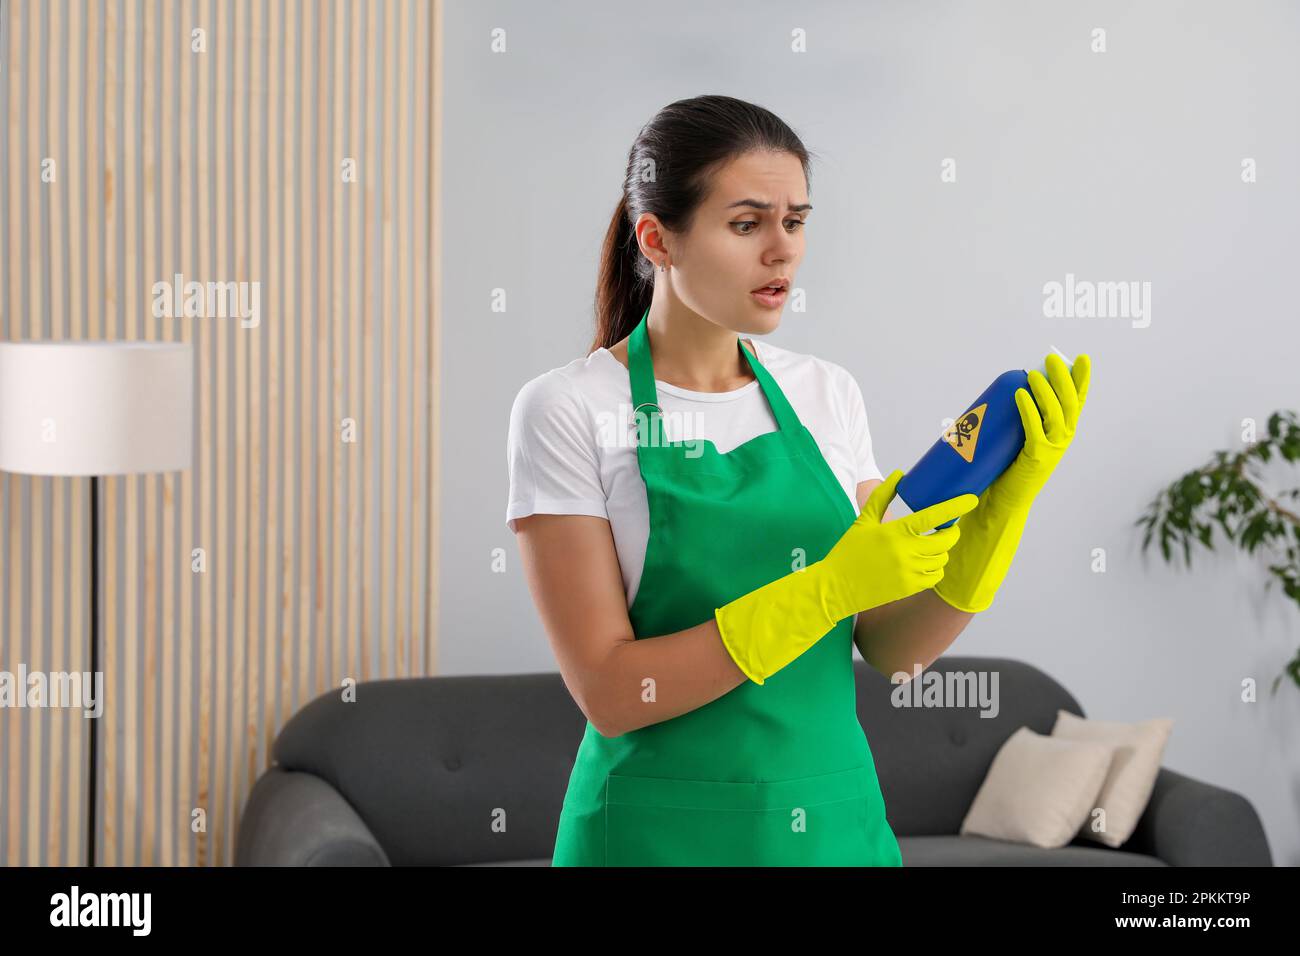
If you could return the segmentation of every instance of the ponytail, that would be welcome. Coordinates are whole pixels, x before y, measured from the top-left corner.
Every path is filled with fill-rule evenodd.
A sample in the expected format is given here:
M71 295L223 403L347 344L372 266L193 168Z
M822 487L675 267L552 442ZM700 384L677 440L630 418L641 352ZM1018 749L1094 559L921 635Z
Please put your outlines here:
M649 306L653 292L653 268L642 254L636 239L625 194L620 200L608 227L602 248L596 298L596 332L589 353L601 347L608 348L629 335Z

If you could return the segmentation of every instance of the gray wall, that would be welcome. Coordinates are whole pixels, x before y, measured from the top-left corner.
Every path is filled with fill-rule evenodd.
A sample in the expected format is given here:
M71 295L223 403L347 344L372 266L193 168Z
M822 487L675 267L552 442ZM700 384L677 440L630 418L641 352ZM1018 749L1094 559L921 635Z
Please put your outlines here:
M1165 764L1247 794L1262 814L1278 863L1300 863L1300 691L1286 682L1274 697L1266 689L1300 642L1300 611L1264 583L1263 561L1222 551L1178 571L1139 551L1134 522L1158 488L1239 442L1242 419L1300 406L1299 337L1294 291L1300 200L1295 171L1300 160L1300 15L1293 4L954 3L660 4L449 2L447 10L442 409L443 445L440 665L446 674L555 670L505 519L505 436L512 397L525 380L586 353L599 243L617 200L627 149L641 124L672 99L717 91L755 101L777 111L817 153L806 258L796 283L808 291L808 312L786 314L772 342L839 361L861 382L881 469L910 468L941 428L1002 369L1036 366L1051 345L1094 358L1093 387L1077 441L1036 506L1014 565L993 609L977 617L952 648L956 653L1021 657L1057 676L1098 720L1175 719ZM1081 280L1151 282L1150 325L1125 318L1044 318L1042 287L1071 273ZM1258 703L1240 702L1241 681L1253 676L1262 688ZM490 32L505 29L509 52L489 53ZM790 31L806 30L808 53L790 53ZM939 181L943 158L956 158L958 182ZM1090 52L1092 28L1106 29L1107 53ZM1242 158L1257 160L1258 182L1241 182ZM505 314L490 311L492 288L509 293ZM1106 573L1091 570L1093 548L1107 549ZM1296 469L1277 472L1278 488L1296 485ZM504 549L505 572L493 572L493 549Z

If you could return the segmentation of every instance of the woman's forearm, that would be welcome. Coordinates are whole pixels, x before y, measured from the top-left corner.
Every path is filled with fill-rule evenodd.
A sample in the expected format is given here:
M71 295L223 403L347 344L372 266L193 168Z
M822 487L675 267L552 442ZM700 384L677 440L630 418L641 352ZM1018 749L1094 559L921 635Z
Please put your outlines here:
M711 617L705 622L684 630L654 637L622 641L607 654L598 673L588 682L591 689L587 708L589 718L603 736L615 736L690 712L714 700L748 680L727 651L719 632L716 619Z
M602 736L616 736L687 713L709 703L748 680L724 647L715 617L685 630L654 637L622 641L605 657L598 675L592 675L586 709ZM853 638L867 663L888 677L901 670L911 677L916 664L923 669L939 657L965 628L974 614L954 609L929 589L858 615Z
M901 600L860 614L855 625L854 641L866 662L888 678L901 671L911 678L915 667L925 668L944 653L975 615L952 607L929 588Z
M586 709L594 725L603 736L615 736L688 713L718 698L748 680L723 645L715 617L682 631L655 637L622 641L607 655L597 675L592 675ZM917 665L923 669L939 657L965 628L974 614L954 609L929 589L858 615L853 638L866 661L887 678L902 670L910 679Z

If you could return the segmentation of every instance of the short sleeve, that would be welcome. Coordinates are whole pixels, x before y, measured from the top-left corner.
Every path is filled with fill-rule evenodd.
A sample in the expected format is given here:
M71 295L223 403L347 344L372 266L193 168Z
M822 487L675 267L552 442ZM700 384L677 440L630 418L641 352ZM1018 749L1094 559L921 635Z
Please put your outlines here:
M553 370L527 382L519 391L512 406L507 438L507 459L509 474L509 491L506 522L511 532L517 532L516 519L535 513L582 514L608 518L606 497L601 481L592 422L568 380Z
M859 386L853 375L845 370L848 439L854 455L857 471L856 482L860 482L884 478L875 460L864 399Z

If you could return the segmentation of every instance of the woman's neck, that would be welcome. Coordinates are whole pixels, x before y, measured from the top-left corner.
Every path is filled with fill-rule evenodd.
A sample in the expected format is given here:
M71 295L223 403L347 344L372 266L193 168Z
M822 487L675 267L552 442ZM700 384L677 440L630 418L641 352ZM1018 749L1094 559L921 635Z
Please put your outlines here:
M679 387L699 392L724 392L734 390L755 379L754 373L737 347L737 333L711 322L679 304L652 303L647 321L656 378ZM752 354L753 350L751 342L746 344Z

